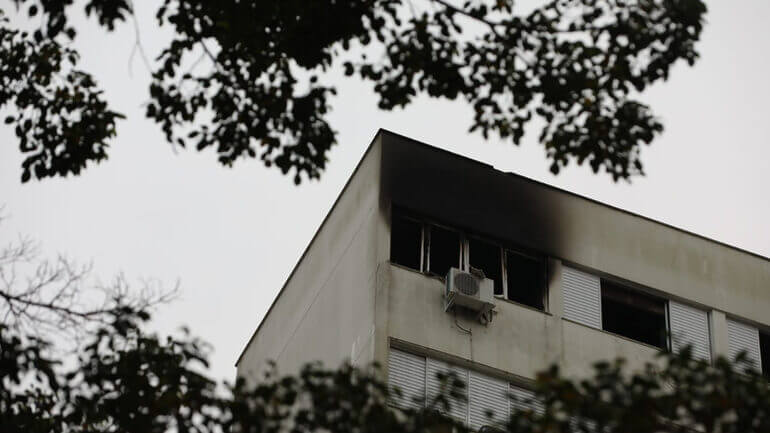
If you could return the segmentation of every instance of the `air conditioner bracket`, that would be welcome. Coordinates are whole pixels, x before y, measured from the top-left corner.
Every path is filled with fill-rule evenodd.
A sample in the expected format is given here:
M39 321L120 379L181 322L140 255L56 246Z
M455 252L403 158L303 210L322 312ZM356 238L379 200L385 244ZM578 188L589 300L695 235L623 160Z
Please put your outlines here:
M444 309L446 313L458 306L461 306L476 313L476 319L483 324L486 325L492 321L494 313L495 304L489 302L485 302L477 299L466 297L461 295L459 296L454 292L450 292L445 295L444 304Z

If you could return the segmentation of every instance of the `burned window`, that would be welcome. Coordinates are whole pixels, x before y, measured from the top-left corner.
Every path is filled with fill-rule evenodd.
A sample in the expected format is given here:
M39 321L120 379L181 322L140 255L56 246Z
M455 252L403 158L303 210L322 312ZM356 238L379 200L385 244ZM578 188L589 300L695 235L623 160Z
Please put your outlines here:
M432 274L445 277L451 267L460 268L461 246L461 239L459 233L436 226L430 226L429 249L429 266L428 271Z
M602 310L602 326L604 330L663 349L667 349L666 322L665 314L666 301L643 293L626 288L612 282L601 280Z
M512 251L506 251L507 297L509 300L529 306L544 311L545 285L545 269L544 260L529 256Z
M391 229L391 252L390 258L391 262L416 270L421 270L422 238L422 225L420 222L397 215L393 215Z
M482 270L486 277L494 281L494 295L503 295L502 270L502 250L500 246L476 239L470 238L468 241L468 251L469 265L474 268Z
M391 245L390 262L444 278L452 267L467 271L472 268L481 270L487 278L493 281L494 292L495 296L505 296L509 300L545 311L546 275L545 261L541 258L506 250L498 243L469 236L461 232L409 216L393 212L391 226Z
M761 331L759 335L760 341L760 348L761 358L762 372L764 376L770 379L770 334L762 332Z

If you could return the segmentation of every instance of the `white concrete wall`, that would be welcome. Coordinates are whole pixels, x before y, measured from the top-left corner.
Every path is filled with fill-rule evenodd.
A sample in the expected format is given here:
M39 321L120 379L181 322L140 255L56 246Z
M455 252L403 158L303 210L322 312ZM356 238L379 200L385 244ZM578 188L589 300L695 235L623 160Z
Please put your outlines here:
M322 361L327 367L335 367L347 360L367 364L373 359L375 290L376 268L382 248L377 248L381 237L389 243L379 200L380 145L376 141L370 148L320 228L238 361L238 376L252 380L261 378L269 360L276 361L279 374L294 374L308 361Z
M524 381L535 378L536 373L554 364L558 364L565 374L573 376L585 375L595 361L625 358L632 369L641 368L645 362L652 360L659 349L563 319L560 312L547 313L501 299L496 300L498 312L491 324L484 326L470 317L445 312L443 308L443 281L394 265L380 267L379 283L384 285L377 290L386 293L387 311L386 332L378 333L385 345L406 346L424 354L446 358L451 361L468 361L481 371L492 369L504 372ZM551 296L553 310L559 296ZM471 336L456 325L472 330Z

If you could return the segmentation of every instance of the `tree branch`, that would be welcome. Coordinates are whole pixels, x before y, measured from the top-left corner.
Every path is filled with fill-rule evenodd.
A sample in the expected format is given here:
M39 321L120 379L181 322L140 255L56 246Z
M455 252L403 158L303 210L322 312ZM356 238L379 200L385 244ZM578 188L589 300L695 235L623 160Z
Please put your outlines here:
M447 1L443 0L429 0L429 1L440 4L447 9L467 17L471 19L482 23L488 26L493 32L497 36L501 36L497 29L501 24L474 15L464 10L453 5Z
M62 255L52 262L41 258L36 244L28 238L21 237L18 242L9 244L0 249L0 311L5 325L26 331L33 335L58 334L73 338L77 341L97 324L107 324L114 314L126 308L136 311L143 311L172 300L178 292L178 282L170 291L159 285L144 280L139 290L132 290L124 276L120 274L108 285L90 282L92 265L77 265Z

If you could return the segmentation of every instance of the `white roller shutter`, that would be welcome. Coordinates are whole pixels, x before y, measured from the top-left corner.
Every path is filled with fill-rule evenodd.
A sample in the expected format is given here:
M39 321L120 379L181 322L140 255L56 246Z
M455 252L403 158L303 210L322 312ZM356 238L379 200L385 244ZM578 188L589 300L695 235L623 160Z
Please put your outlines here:
M737 355L743 351L747 351L748 359L754 363L753 365L758 371L762 371L761 361L761 357L758 328L728 319L727 322L728 332L729 356L730 360L734 360Z
M674 353L679 353L682 349L688 345L692 345L693 357L710 362L711 358L711 350L709 326L708 314L706 311L673 301L669 301L669 314L672 349Z
M463 368L451 365L434 359L428 358L427 365L427 382L428 404L433 405L436 396L442 391L442 383L437 376L440 374L446 374L455 373L457 377L465 383L466 399L456 398L450 398L448 415L464 422L468 421L467 389L468 381L468 370ZM434 408L443 411L445 408L440 405ZM450 388L443 390L449 392ZM452 385L447 382L447 386Z
M602 329L601 308L601 286L599 277L565 266L563 266L562 288L563 296L564 317L579 323L599 329Z
M510 394L512 398L510 400L510 409L512 413L516 410L531 410L536 413L541 414L545 411L544 406L541 402L537 400L533 391L522 388L512 384L510 386Z
M390 403L396 406L404 408L423 408L425 405L426 381L426 358L391 348L389 353L388 366L388 384L391 391L395 388L401 391L402 396L398 397L395 392L391 393Z
M533 410L537 413L544 413L544 406L535 397L533 392L499 379L437 360L415 355L391 348L388 361L389 374L388 379L389 389L398 388L402 391L403 397L391 396L391 404L398 407L419 409L431 404L441 390L441 383L437 376L440 373L446 374L453 373L466 384L464 398L450 398L450 409L448 414L476 430L486 425L505 425L514 408ZM492 418L487 417L487 412L492 412ZM440 406L435 409L444 410Z
M470 370L469 377L469 425L471 429L476 430L485 425L504 425L508 419L509 406L508 405L508 382L494 378ZM487 412L492 412L492 418L487 416Z
M582 418L582 424L580 417L574 416L570 418L570 426L571 431L576 432L588 431L589 432L597 432L597 425L595 421L588 419ZM607 430L605 427L605 431Z

